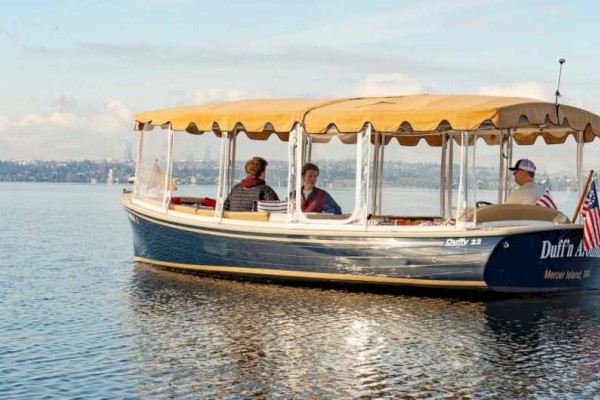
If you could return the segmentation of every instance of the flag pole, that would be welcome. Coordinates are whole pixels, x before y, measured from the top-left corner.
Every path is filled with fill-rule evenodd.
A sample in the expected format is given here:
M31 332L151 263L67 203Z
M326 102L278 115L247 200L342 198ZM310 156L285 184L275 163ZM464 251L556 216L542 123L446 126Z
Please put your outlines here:
M579 197L575 212L571 221L572 224L575 224L575 221L579 213L582 206L584 197L587 195L588 190L594 171L590 170L584 189L581 193Z

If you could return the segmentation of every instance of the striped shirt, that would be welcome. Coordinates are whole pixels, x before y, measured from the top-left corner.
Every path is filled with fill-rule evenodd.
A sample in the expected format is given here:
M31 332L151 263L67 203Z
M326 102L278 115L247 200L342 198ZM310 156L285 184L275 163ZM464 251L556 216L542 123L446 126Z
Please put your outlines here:
M239 183L234 186L234 187L225 201L223 208L224 210L233 211L252 211L254 201L261 200L279 200L278 196L272 188L265 184L258 185L246 188Z

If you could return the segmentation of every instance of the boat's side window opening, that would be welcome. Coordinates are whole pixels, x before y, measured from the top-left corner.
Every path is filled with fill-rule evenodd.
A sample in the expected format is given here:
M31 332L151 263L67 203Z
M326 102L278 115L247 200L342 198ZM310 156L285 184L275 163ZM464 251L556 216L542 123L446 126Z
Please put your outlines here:
M457 224L472 225L476 224L476 209L475 209L477 194L477 171L476 166L477 132L472 132L464 131L454 136L454 141L459 148L458 153L460 164L458 189L456 207L456 211L453 210L454 217L457 221ZM475 211L469 214L470 209Z
M288 197L287 188L288 164L287 159L287 142L282 141L276 134L271 134L264 142L249 138L245 132L241 131L236 138L235 165L232 182L232 187L241 182L247 175L245 169L246 162L254 157L258 157L262 158L268 162L265 172L265 183L274 190L281 201L284 201ZM254 209L258 206L255 204Z
M142 156L141 162L138 166L136 181L136 196L157 205L162 204L164 197L167 180L168 162L165 150L167 147L168 136L163 129L157 127L152 130L140 132L143 137L141 149Z
M370 154L372 147L369 140L372 130L370 125L366 125L360 133L344 134L332 128L327 134L319 133L313 134L305 132L303 127L297 126L293 133L293 139L289 143L290 165L294 166L289 178L290 191L294 195L288 214L288 222L335 224L352 224L367 225L367 206L370 181ZM314 182L305 182L311 172Z
M176 205L180 204L200 209L214 209L216 198L216 186L218 181L219 163L219 153L220 139L211 131L200 134L190 134L186 132L175 132L172 174L172 181L177 187L177 191L172 192L171 204Z
M514 143L512 160L513 164L520 159L530 159L535 163L536 169L534 181L543 188L548 188L554 201L560 210L570 216L574 211L579 194L579 187L583 186L585 178L577 168L577 142L571 134L562 145L547 145L543 138L538 136L534 143L529 145ZM593 164L597 158L597 154L593 153L586 157L583 157L584 165L593 169L597 166ZM511 171L509 171L509 193L517 189L517 185Z
M431 153L440 153L431 149L425 140L421 140L417 146L401 146L394 137L385 147L383 163L383 176L379 177L382 183L381 209L377 210L377 215L386 215L412 217L422 216L427 217L441 217L439 207L440 172L441 168L438 156Z
M343 143L336 135L327 142L320 139L318 135L311 135L311 148L301 165L309 164L304 177L298 176L302 183L307 182L308 188L303 184L303 202L305 214L311 215L322 214L331 216L338 214L352 214L356 203L355 187L356 177L356 143ZM316 183L311 191L311 177L315 177ZM318 174L316 174L311 164L318 167ZM336 211L335 203L339 206L340 211Z

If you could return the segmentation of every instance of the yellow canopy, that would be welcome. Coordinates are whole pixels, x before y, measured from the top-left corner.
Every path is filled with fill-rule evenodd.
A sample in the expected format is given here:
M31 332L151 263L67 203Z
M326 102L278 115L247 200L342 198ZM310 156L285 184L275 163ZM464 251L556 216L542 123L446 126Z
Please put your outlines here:
M386 133L390 137L397 137L401 144L416 145L422 137L431 145L441 144L441 132L484 130L489 134L483 137L489 143L497 142L499 130L511 129L518 144L532 144L539 135L548 143L563 143L568 136L578 131L584 132L583 140L587 142L600 135L600 117L582 109L524 98L471 95L412 95L410 96L330 99L287 99L234 101L144 112L136 115L136 129L140 130L168 124L175 130L193 133L231 131L238 130L245 131L252 139L267 139L273 132L285 141L294 124L300 123L308 133L317 135L331 133L353 134L359 132L369 123L373 126L374 131Z

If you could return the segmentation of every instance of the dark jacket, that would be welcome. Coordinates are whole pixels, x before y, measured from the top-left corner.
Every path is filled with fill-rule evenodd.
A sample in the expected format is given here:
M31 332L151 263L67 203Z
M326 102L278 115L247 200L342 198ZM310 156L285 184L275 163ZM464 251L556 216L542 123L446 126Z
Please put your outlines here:
M233 211L252 211L254 201L261 200L279 200L278 196L272 188L265 184L264 180L250 177L247 177L238 184L235 185L225 201L223 206L224 210Z

